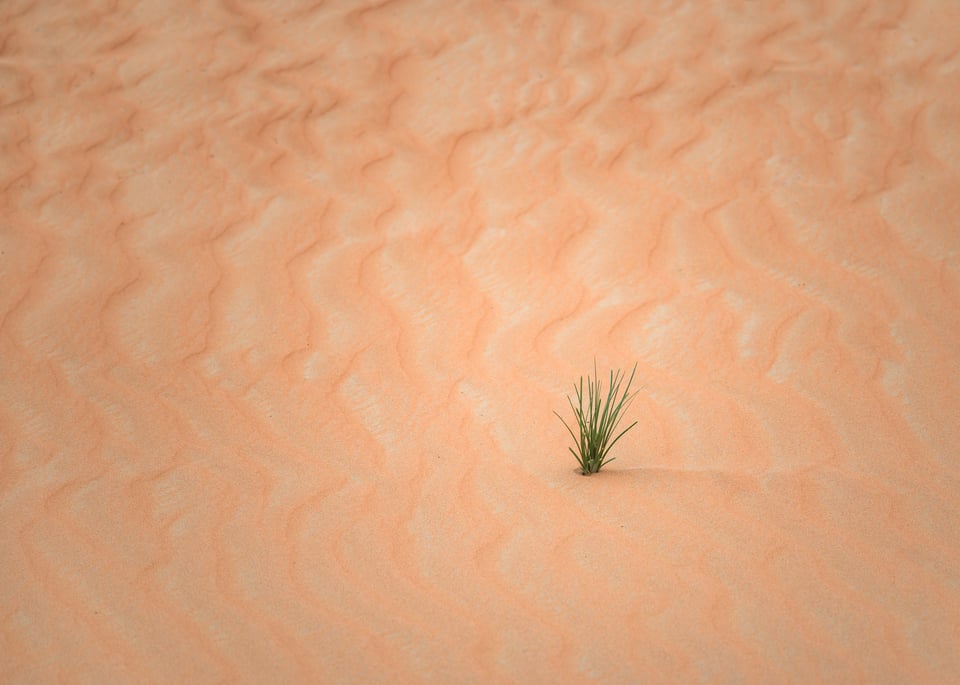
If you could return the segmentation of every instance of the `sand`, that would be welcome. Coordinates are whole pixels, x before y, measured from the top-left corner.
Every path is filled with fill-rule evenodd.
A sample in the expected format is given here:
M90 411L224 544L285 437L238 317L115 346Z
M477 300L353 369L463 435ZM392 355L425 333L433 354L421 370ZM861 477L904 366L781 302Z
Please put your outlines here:
M7 0L0 10L0 682L379 683L949 683L960 670L960 6L931 0L811 2L445 1L328 2ZM638 395L624 421L636 421L599 475L579 476L557 411L572 421L566 397L595 361L601 373L636 366Z

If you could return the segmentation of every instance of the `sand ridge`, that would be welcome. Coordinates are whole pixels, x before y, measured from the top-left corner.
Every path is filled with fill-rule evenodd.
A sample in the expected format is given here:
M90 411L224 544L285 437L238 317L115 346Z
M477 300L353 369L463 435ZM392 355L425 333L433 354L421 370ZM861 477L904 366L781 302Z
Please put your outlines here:
M960 10L936 2L428 2L126 2L12 0L0 6L0 677L3 682L950 682L960 668L960 420L960 129ZM628 415L639 423L615 448L616 461L590 479L577 475L556 410L595 358L601 369L638 365L639 394Z

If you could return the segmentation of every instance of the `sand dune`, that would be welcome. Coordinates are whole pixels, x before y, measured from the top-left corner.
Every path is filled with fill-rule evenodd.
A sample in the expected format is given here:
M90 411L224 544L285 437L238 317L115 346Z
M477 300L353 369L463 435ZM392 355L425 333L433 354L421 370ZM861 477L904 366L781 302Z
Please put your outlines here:
M545 2L347 1L68 2L8 0L0 9L0 682L341 682L359 683L956 682L960 659L960 8L939 2ZM595 358L601 369L637 366L640 392L627 417L637 421L600 475L578 476L557 411Z

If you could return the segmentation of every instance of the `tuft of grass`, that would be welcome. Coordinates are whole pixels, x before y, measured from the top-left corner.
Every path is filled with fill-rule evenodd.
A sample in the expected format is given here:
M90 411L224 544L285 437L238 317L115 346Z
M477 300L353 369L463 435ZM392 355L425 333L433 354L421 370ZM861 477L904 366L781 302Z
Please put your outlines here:
M624 412L639 391L630 394L630 389L636 370L636 363L622 393L620 389L625 378L618 369L615 375L611 369L608 389L605 397L601 382L597 372L595 359L594 379L587 376L587 391L585 396L583 386L583 376L580 377L579 386L575 384L574 388L578 401L576 407L568 394L568 402L576 417L579 428L579 436L575 434L571 428L559 413L553 411L563 423L573 439L577 449L568 448L579 464L583 475L589 475L597 472L614 458L608 456L609 451L618 440L638 422L633 423L611 440Z

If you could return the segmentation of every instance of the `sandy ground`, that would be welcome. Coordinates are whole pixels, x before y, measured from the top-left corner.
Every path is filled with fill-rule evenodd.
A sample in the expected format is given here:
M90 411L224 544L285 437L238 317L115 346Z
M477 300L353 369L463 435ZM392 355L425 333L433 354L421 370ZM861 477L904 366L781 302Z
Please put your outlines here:
M0 18L0 682L310 683L956 682L960 658L960 5L932 1L526 2L433 1L329 2L5 0ZM593 478L578 475L556 409L571 419L565 396L596 359L601 372L636 364L640 393L626 417L639 423L614 449L615 462Z

